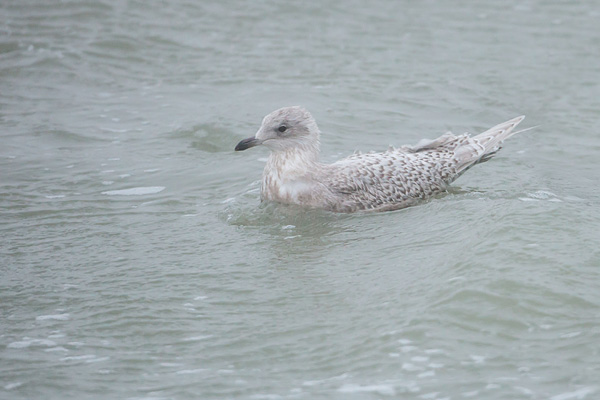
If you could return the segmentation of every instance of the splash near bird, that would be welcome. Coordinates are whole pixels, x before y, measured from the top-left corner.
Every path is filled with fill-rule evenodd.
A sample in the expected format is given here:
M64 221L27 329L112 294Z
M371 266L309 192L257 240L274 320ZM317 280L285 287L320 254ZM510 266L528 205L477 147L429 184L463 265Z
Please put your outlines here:
M501 147L504 140L515 134L514 129L525 117L521 116L495 126L477 136L445 134L434 140L421 140L417 145L392 148L380 153L355 154L331 164L319 162L320 142L320 132L312 115L303 107L295 106L278 109L263 118L262 124L255 136L240 141L234 149L240 151L259 145L267 146L271 151L263 173L261 191L261 200L278 202L347 213L365 210L382 211L395 210L413 205L438 193L445 191L452 182L473 165L489 160Z

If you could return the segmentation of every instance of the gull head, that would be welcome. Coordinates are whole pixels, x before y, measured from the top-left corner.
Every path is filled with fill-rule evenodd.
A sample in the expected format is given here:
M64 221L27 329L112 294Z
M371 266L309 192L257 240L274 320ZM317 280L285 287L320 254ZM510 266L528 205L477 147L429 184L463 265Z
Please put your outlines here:
M260 127L255 136L240 141L235 148L235 151L241 151L259 145L264 145L273 151L283 151L291 149L305 149L309 151L318 151L319 145L319 138L320 132L314 119L310 113L304 108L297 106L280 108L265 116Z

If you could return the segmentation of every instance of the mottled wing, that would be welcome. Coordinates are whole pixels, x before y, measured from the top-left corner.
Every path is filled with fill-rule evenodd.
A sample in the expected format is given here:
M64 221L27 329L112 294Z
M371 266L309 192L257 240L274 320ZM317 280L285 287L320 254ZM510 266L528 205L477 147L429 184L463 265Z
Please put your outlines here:
M324 180L334 196L338 196L345 209L340 211L355 211L359 209L387 209L401 208L445 190L447 186L473 165L486 161L499 150L504 140L514 134L513 129L525 118L521 116L498 125L474 137L465 134L456 136L449 132L433 140L424 139L414 146L404 146L381 153L356 154L330 165ZM345 210L349 207L354 209Z
M392 149L382 153L357 154L339 161L331 165L326 178L327 186L336 194L343 199L344 206L352 206L358 209L379 209L386 210L406 207L418 201L445 190L447 177L454 173L451 157L452 151L434 147Z

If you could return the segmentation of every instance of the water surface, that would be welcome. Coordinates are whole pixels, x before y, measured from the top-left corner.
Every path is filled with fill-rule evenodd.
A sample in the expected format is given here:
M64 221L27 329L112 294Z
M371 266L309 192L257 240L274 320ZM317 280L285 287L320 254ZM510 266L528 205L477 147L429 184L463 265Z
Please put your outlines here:
M0 29L0 233L0 397L8 399L120 398L127 399L593 399L600 396L600 283L598 159L600 97L598 7L589 2L416 3L326 1L317 5L268 1L241 2L41 1L2 1ZM478 132L520 114L528 115L523 125L540 127L512 138L496 158L465 173L450 193L415 207L389 213L341 215L259 202L259 179L268 151L260 148L234 154L235 143L255 132L264 114L282 106L302 104L313 113L322 131L322 158L329 162L358 150L378 150L431 138L448 130Z

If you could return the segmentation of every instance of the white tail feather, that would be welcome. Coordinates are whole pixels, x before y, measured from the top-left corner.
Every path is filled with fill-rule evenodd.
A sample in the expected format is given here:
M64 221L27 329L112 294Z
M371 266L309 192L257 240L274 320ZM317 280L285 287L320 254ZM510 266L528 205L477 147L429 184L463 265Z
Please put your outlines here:
M526 116L520 116L495 126L473 138L485 147L485 154L498 150L498 146L506 139L513 135L512 131Z
M497 125L476 136L469 139L467 144L456 149L455 152L455 158L459 160L457 170L460 174L473 165L477 163L486 161L494 155L501 147L503 141L517 133L532 129L530 128L519 131L513 131L516 126L526 117L524 116L519 116L503 123Z

